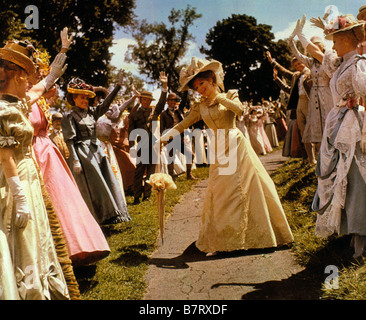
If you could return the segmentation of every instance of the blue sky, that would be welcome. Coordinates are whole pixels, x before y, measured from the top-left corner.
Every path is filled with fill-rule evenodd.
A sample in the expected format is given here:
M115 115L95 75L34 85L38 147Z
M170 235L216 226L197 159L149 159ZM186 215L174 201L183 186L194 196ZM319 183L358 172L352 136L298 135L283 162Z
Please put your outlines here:
M286 38L292 31L295 25L297 19L301 18L306 13L307 19L305 30L310 36L314 34L319 34L320 29L311 26L308 20L312 17L323 16L326 7L330 5L335 5L342 14L346 14L350 13L356 16L360 7L366 3L366 1L358 0L249 0L136 0L136 5L135 14L139 20L146 19L148 23L157 22L167 22L167 18L172 8L179 9L184 9L189 5L196 8L197 12L202 14L201 18L196 20L190 31L195 36L195 42L191 44L190 49L187 53L186 61L190 61L191 56L202 56L199 52L199 47L205 44L205 37L211 27L216 25L217 21L230 17L233 14L245 14L255 17L258 23L268 24L272 26L272 32L275 34L276 40ZM123 68L138 75L136 65L124 63L124 55L128 44L133 42L132 36L122 30L117 30L114 40L115 44L110 50L114 54L111 63L119 68Z

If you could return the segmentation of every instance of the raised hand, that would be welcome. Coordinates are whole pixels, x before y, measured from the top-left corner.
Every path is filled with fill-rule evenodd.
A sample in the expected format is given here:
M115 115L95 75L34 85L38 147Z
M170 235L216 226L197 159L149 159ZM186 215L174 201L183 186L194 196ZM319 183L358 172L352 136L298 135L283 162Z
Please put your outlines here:
M320 28L324 30L325 28L325 27L324 23L320 17L316 18L312 17L314 18L310 18L310 21L313 27L314 26Z
M163 88L167 88L168 86L168 75L166 75L164 71L161 71L160 73L160 77L159 77L161 84L162 82Z
M62 47L62 49L64 49L68 50L70 46L73 39L73 38L72 34L69 38L68 33L68 28L66 27L60 32Z

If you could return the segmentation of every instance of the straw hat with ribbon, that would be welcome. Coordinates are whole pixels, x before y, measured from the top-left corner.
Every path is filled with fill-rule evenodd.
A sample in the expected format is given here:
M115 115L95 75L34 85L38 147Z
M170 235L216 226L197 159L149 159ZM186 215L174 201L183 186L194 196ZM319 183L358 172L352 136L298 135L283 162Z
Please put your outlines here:
M179 81L181 86L178 90L181 91L185 91L190 89L188 85L191 80L200 73L208 70L213 71L216 77L216 82L220 89L224 90L224 83L223 85L224 73L222 68L222 64L219 61L215 60L210 61L193 57L191 60L191 64L186 68L182 68Z
M338 16L333 20L325 26L324 31L325 39L329 40L333 40L333 35L338 33L347 31L352 30L355 36L359 42L364 41L365 35L365 31L364 26L365 22L356 20L351 13L343 16Z
M67 87L67 92L71 94L84 94L88 96L90 98L94 98L96 94L95 94L93 86L85 83L86 82L79 78L73 78L69 83Z
M8 41L4 47L0 49L0 59L12 62L13 63L25 70L28 76L33 76L36 70L35 66L33 62L33 53L35 52L35 48L29 43L24 41L19 41L11 40L13 41Z

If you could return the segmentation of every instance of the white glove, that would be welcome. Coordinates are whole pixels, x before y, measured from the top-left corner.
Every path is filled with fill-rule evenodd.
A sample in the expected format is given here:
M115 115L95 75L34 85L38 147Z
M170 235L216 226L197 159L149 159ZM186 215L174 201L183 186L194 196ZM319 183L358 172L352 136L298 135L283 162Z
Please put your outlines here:
M42 83L45 87L47 92L64 73L67 67L67 63L66 65L65 62L67 57L65 53L58 53L51 65L51 69L50 73L46 76L46 78L42 80Z
M360 144L362 153L366 153L366 131L362 131L361 134L361 139Z
M300 21L298 20L300 19L298 19L294 29L288 39L288 41L292 41L297 34Z
M308 48L307 47L310 43L310 41L308 40L303 32L303 30L306 20L306 15L304 14L300 22L299 21L299 26L297 28L297 35L304 49Z
M80 174L82 171L82 167L79 160L74 160L73 163L73 170L76 174Z
M68 35L68 29L66 26L60 33L61 40L62 44L62 48L67 49L69 48L73 39L73 38L72 34L70 38Z
M27 224L31 217L30 212L30 211L26 197L22 186L20 181L19 176L13 176L9 178L7 178L7 182L8 184L14 200L15 202L16 211L15 226L19 228L25 228Z

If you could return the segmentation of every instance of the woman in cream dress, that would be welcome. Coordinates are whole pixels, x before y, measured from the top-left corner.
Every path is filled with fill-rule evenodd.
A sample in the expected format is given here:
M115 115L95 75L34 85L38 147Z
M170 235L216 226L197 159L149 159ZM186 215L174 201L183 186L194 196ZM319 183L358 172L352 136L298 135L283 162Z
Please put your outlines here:
M42 191L41 180L33 154L32 146L33 128L27 117L29 106L26 101L26 90L29 76L33 74L35 69L31 57L32 53L29 46L22 42L9 41L0 51L0 75L1 81L0 92L1 96L0 103L0 290L0 299L22 299L33 300L56 299L70 299L67 286L54 244ZM51 78L46 77L46 82Z
M219 93L219 88L223 88L223 75L221 63L217 61L208 61L192 58L191 65L182 71L180 78L181 90L193 89L202 95L201 100L192 106L190 113L186 118L161 137L160 142L165 143L172 137L178 136L182 132L196 122L202 119L210 129L211 139L215 137L215 148L211 147L209 160L210 166L208 187L203 210L202 225L196 245L199 250L210 254L220 251L231 251L245 249L275 247L293 242L293 237L273 182L261 163L250 144L240 130L236 128L235 117L243 115L244 109L236 91L229 91L225 93Z

